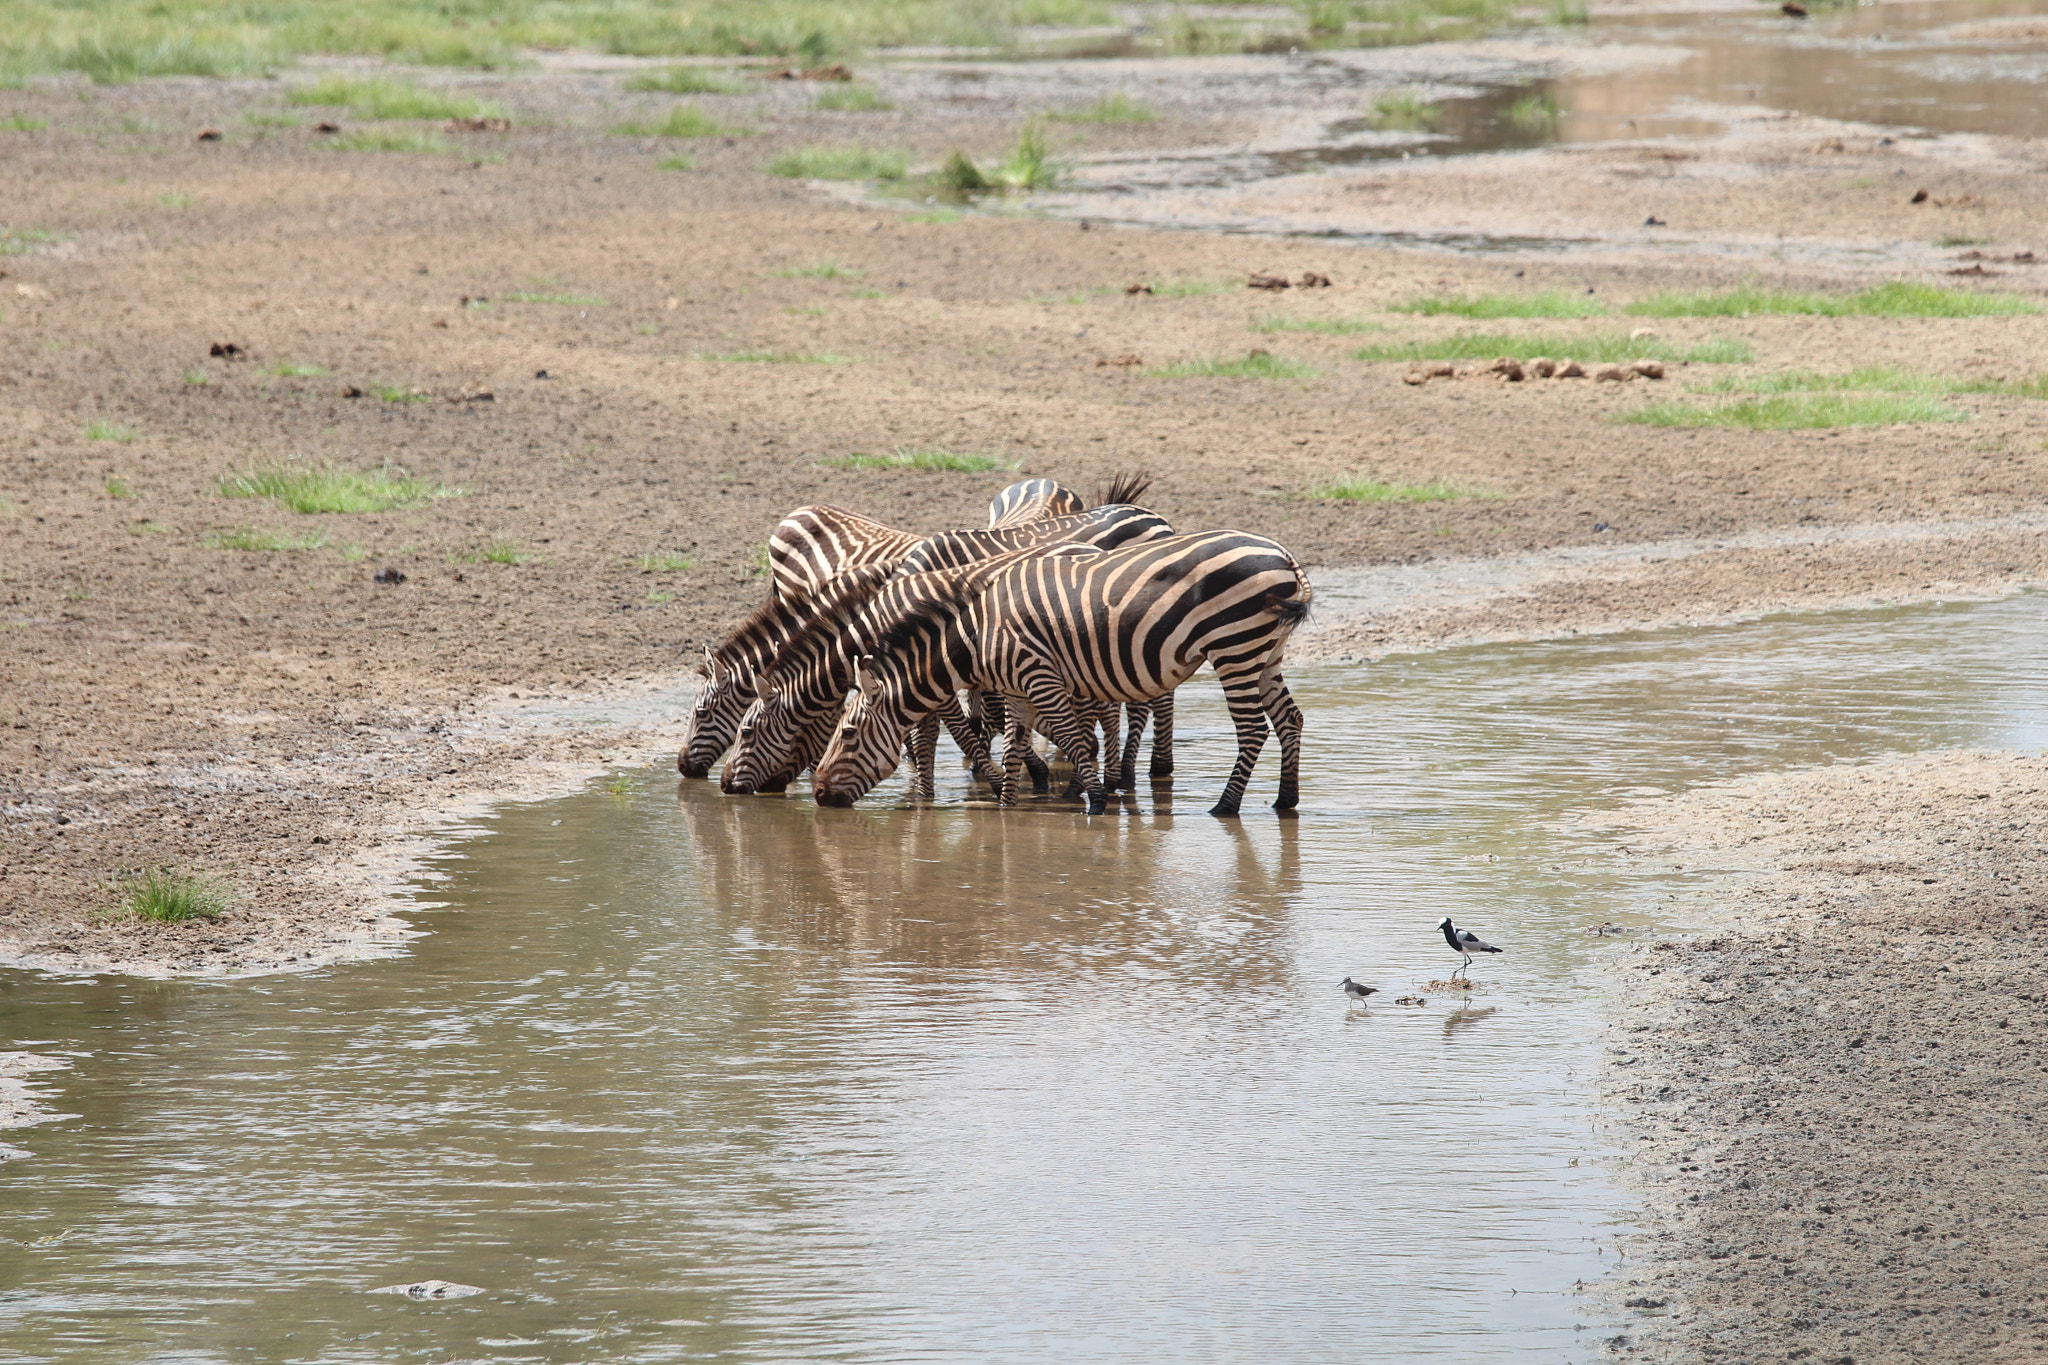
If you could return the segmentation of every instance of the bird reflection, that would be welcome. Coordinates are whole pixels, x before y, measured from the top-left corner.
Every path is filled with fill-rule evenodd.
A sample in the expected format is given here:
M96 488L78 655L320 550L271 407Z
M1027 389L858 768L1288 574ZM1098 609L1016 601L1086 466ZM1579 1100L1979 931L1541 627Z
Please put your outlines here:
M1446 1016L1443 1023L1443 1030L1446 1038L1450 1037L1454 1031L1480 1021L1496 1013L1499 1007L1491 1006L1475 1009L1468 1002L1462 1004Z

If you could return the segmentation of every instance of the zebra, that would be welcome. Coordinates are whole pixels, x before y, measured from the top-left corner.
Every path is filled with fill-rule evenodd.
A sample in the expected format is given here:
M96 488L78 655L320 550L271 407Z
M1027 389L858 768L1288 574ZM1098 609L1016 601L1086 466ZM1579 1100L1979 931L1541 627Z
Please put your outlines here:
M926 537L923 533L900 530L838 507L815 505L796 508L775 527L767 543L767 556L775 593L786 597L814 592L830 578L847 570L868 565L887 565L892 568Z
M1289 634L1308 614L1313 591L1295 558L1272 540L1240 531L1222 530L1146 542L1107 553L990 562L929 586L898 606L873 650L855 662L856 695L848 701L841 723L814 771L813 794L821 806L850 806L895 767L903 733L964 686L994 692L1035 712L1039 723L1074 755L1091 816L1104 810L1103 789L1089 756L1093 746L1076 716L1071 697L1126 701L1162 696L1209 661L1223 686L1238 740L1238 758L1212 816L1235 816L1271 722L1282 743L1282 772L1275 810L1290 811L1297 804L1302 716L1279 672ZM1016 801L1019 756L1006 752L1003 803Z
M988 527L996 529L1084 511L1087 506L1080 495L1051 479L1031 478L1011 485L996 495L990 503Z
M721 778L721 789L736 795L786 783L815 761L829 739L833 720L852 682L852 665L865 619L860 610L872 593L837 593L834 604L784 644L772 663L756 666L756 699L739 723L737 744ZM1157 514L1125 504L1094 508L1081 514L998 529L954 532L925 541L907 557L890 582L907 583L988 560L994 555L1039 555L1051 547L1120 546L1172 535L1172 528ZM1154 722L1154 768L1171 766L1171 712L1169 703ZM1046 790L1045 764L1015 735L1009 751L1030 768L1035 790ZM1119 763L1119 780L1134 764L1144 716L1133 714L1128 764ZM953 711L944 702L937 707L958 741L960 733ZM920 765L918 794L930 795L928 775ZM1103 728L1114 737L1116 720L1112 708ZM1003 717L991 716L995 726L1003 726Z
M678 755L678 771L686 778L702 779L731 744L743 714L755 697L754 675L831 601L809 591L785 596L775 592L716 647L707 647L698 670L703 677ZM874 591L893 571L889 564L852 568L837 581L839 591Z

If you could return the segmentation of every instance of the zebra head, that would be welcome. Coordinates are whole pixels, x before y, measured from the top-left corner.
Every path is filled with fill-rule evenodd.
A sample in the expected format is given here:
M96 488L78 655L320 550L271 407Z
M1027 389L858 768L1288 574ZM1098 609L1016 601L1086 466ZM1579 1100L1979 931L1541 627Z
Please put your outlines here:
M856 669L856 692L847 702L837 730L817 764L813 781L814 798L820 806L849 807L895 770L906 733L917 718L908 713L906 690L894 669L886 680L875 656L861 656Z
M798 719L790 696L771 673L761 673L754 680L753 699L740 718L732 755L721 775L721 790L731 796L784 791L798 773L788 760Z
M706 778L712 765L730 745L745 709L753 699L754 683L749 671L724 664L709 649L705 650L704 680L696 699L679 754L678 771L687 778Z

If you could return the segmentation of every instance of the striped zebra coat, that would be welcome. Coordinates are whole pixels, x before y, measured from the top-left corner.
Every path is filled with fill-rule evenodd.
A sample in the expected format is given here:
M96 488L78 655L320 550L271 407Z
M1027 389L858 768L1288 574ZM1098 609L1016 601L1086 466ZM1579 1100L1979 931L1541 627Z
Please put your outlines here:
M1249 533L1223 530L1154 541L1103 554L1050 556L981 566L899 608L855 671L858 690L816 769L813 793L821 805L850 806L894 768L904 732L965 686L993 692L1035 712L1038 724L1074 755L1091 815L1104 809L1103 787L1088 757L1092 748L1070 699L1137 702L1168 693L1208 661L1222 684L1238 740L1237 762L1211 815L1235 816L1271 723L1282 741L1282 770L1276 809L1289 810L1297 803L1302 717L1279 672L1288 636L1307 615L1313 591L1294 557L1275 542ZM1006 753L1005 803L1016 800L1017 760Z
M822 755L855 678L856 661L879 640L878 629L933 595L951 592L962 574L982 569L982 564L968 568L896 577L872 591L847 591L830 595L830 603L754 675L756 698L742 717L732 752L721 777L721 788L731 795L782 789ZM980 769L988 753L984 736L965 721L956 697L936 699L929 713L944 717L963 753ZM1063 552L1091 552L1086 546L1029 543L986 563L999 564ZM922 750L913 743L912 753L919 761L915 794L928 797L934 793ZM995 779L993 763L984 770ZM1018 762L1023 750L1013 747Z
M1079 512L1086 509L1086 504L1079 494L1048 478L1031 478L1006 487L991 500L988 527L996 529ZM1128 497L1102 501L1130 501Z

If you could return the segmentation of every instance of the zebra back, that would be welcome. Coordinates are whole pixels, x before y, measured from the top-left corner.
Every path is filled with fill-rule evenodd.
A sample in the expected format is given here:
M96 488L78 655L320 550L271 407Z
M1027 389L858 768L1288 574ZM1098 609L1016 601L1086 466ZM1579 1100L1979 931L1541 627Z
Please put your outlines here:
M794 510L777 525L768 540L767 551L777 593L786 595L815 592L831 577L852 568L875 564L894 565L925 537L918 533L899 530L847 510L827 505L808 505Z
M1173 528L1161 517L1143 508L1122 504L1094 508L1081 513L984 530L975 529L949 532L920 541L903 559L897 570L898 576L956 568L1014 550L1060 544L1088 545L1106 550L1173 534Z
M992 499L989 512L989 528L996 529L1084 511L1086 504L1080 495L1050 479L1039 477L1024 480L1006 487Z

